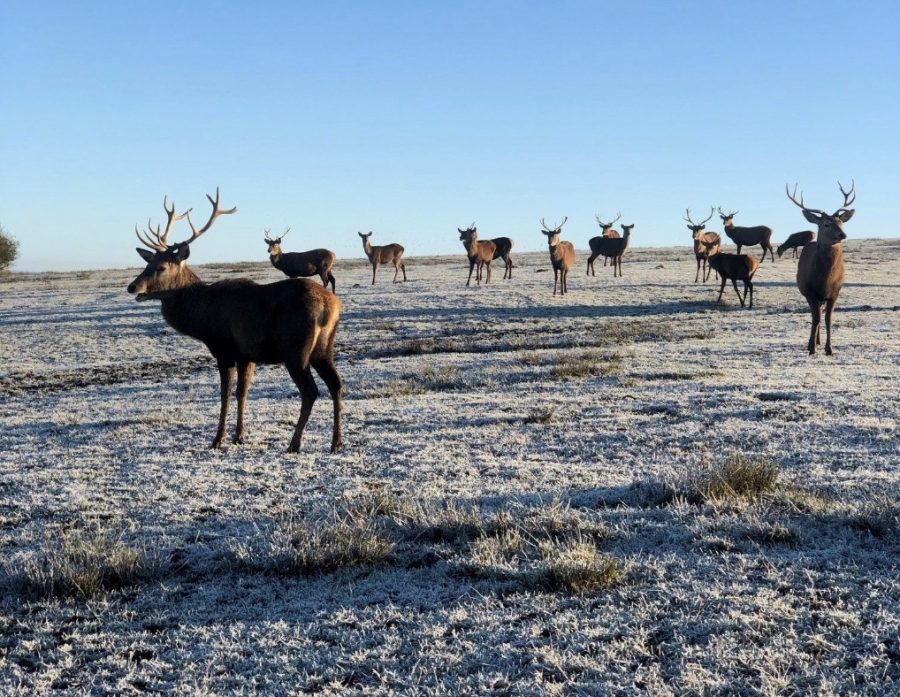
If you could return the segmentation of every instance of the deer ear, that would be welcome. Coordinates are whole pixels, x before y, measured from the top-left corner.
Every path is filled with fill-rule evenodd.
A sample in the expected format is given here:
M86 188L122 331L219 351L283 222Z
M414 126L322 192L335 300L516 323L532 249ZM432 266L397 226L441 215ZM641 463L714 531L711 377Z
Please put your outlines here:
M173 255L176 261L181 262L185 261L189 257L190 253L190 248L188 244L182 243L177 246L173 251Z
M821 221L821 217L817 214L807 210L803 208L803 214L807 221L812 223L817 224Z
M844 223L848 222L853 216L855 212L855 209L847 209L839 212L836 216Z
M155 255L152 251L138 247L136 250L143 260L148 263L154 259Z
M686 226L689 230L693 231L693 226L691 225L686 225Z

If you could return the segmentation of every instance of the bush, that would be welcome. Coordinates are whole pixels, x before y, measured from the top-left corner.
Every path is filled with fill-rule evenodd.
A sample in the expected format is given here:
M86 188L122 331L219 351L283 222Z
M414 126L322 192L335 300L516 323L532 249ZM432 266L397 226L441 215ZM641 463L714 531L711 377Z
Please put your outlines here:
M7 270L17 258L18 254L18 241L8 235L4 228L0 225L0 272Z

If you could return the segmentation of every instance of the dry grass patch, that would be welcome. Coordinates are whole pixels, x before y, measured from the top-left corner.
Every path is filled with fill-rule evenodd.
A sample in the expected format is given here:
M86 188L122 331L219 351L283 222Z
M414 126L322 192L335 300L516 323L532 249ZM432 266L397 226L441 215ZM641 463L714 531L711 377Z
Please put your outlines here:
M691 503L700 503L710 501L718 501L736 498L754 498L772 492L776 489L780 468L774 461L768 458L753 458L740 454L731 454L719 465L702 465L687 475L683 487L685 496Z
M551 375L554 379L561 380L581 379L589 377L597 377L601 376L608 377L618 376L624 373L624 361L622 356L618 354L609 355L595 351L589 351L581 353L563 355L555 361L551 369Z
M543 573L546 583L551 589L580 594L606 589L620 583L625 575L616 559L609 555L600 553L593 543L580 540L571 540L558 544L546 542L539 545L545 567Z
M551 423L555 418L554 410L549 407L539 407L531 409L527 415L521 420L526 424L544 424Z

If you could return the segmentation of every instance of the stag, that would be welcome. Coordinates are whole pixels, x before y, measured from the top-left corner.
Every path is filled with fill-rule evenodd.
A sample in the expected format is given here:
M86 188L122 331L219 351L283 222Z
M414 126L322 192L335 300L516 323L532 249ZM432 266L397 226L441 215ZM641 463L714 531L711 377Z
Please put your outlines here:
M707 263L709 257L720 251L721 238L718 233L704 231L706 223L715 215L715 208L711 208L711 213L707 218L697 224L691 218L689 209L686 209L686 216L684 220L688 223L687 227L692 231L693 243L693 249L697 263L697 271L695 275L695 283L697 283L701 273L701 263L704 284L713 270Z
M397 282L398 275L402 269L404 283L407 279L405 265L402 259L405 250L403 246L396 243L380 246L372 246L368 238L372 235L371 231L367 233L357 232L362 239L363 248L373 268L373 276L372 285L374 285L377 270L380 264L393 264L395 271L393 282Z
M567 220L565 216L562 221L552 228L548 227L542 218L540 222L543 234L547 236L551 263L554 270L554 297L556 294L557 284L559 284L561 296L567 293L567 277L569 269L574 265L575 254L574 245L570 242L560 240L561 229Z
M744 307L746 298L749 290L750 300L749 308L753 308L753 286L752 279L760 264L756 258L747 254L740 254L724 253L720 251L709 256L708 261L710 267L716 271L721 279L720 291L717 302L721 302L726 282L730 279L742 307ZM737 286L737 280L743 281L744 293L742 298Z
M798 248L801 249L806 245L814 241L816 233L810 230L806 230L791 234L784 243L778 246L777 251L779 259L788 249L792 250L792 258L798 258Z
M595 276L594 261L600 255L613 261L614 277L622 275L621 266L622 258L629 244L631 233L634 225L626 225L622 224L623 235L620 239L617 232L615 237L602 235L589 239L589 245L592 251L587 263L587 274Z
M466 229L457 228L466 251L470 266L469 276L466 285L470 285L473 270L477 267L476 282L480 285L483 268L487 268L486 284L490 282L491 274L491 264L494 259L502 258L505 263L504 279L511 278L512 263L510 252L514 242L511 238L505 237L494 238L488 241L478 241L477 230L474 222Z
M597 213L594 217L601 228L601 236L608 238L620 238L619 232L614 229L613 226L621 217L621 213L619 212L614 220L608 223L604 223ZM608 261L608 257L604 257L604 267L607 266Z
M825 302L826 343L825 348L826 355L832 355L831 328L833 311L843 284L844 270L842 241L847 238L842 226L854 216L855 210L847 207L855 201L855 182L852 182L850 191L845 191L839 181L838 186L844 198L843 204L832 215L817 209L806 208L801 194L799 202L796 197L797 184L792 194L786 186L787 197L801 209L806 220L817 226L817 241L803 247L798 263L797 274L797 287L809 304L812 320L808 349L810 355L815 354L816 346L820 344L821 306Z
M720 207L718 210L724 226L725 233L737 246L737 253L740 254L742 246L748 246L761 245L763 252L760 261L764 261L767 249L770 254L772 262L774 262L774 251L771 243L772 229L766 226L742 227L733 225L733 218L739 211L730 212L726 215Z
M248 279L232 279L206 284L187 265L191 244L210 229L219 216L234 214L238 208L220 210L218 188L215 199L207 196L213 208L208 221L198 231L190 219L191 209L176 216L174 201L171 209L164 203L168 219L164 233L150 225L144 235L135 227L138 239L150 249L136 248L147 265L126 289L137 301L160 300L163 318L177 331L203 342L216 360L220 376L220 416L212 447L221 448L225 435L230 396L237 375L237 424L233 443L244 443L244 407L256 364L284 364L301 394L301 408L288 451L297 452L318 391L310 367L314 368L329 389L334 407L331 452L337 452L341 446L341 413L342 383L334 363L334 343L341 305L337 296L309 280L292 278L262 286ZM174 223L186 217L192 233L186 241L170 244L168 238Z
M289 233L289 226L281 236L273 239L269 237L270 230L266 228L264 240L268 246L268 253L272 265L290 278L319 276L326 288L330 282L333 293L335 289L335 279L331 271L336 258L335 254L331 251L323 248L302 252L294 252L284 253L281 248L281 241Z

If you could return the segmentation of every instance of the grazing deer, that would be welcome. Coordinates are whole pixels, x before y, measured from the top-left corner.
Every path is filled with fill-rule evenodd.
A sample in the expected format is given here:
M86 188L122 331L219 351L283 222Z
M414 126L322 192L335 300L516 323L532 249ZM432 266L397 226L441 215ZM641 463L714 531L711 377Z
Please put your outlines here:
M368 238L372 235L371 231L367 233L357 232L362 239L363 248L373 268L373 278L372 283L374 286L377 269L381 263L385 264L392 263L395 268L395 275L393 281L396 284L398 275L402 269L404 283L407 279L405 265L402 259L405 250L402 245L395 243L382 246L372 246Z
M558 282L561 296L567 292L567 275L570 268L574 265L575 255L574 245L570 242L560 240L560 230L567 220L565 216L562 221L553 228L548 228L543 218L539 221L542 227L542 234L547 235L551 263L554 270L554 295L555 297Z
M697 271L695 275L695 283L697 283L701 273L701 265L702 263L703 283L707 281L709 275L714 272L707 262L708 258L720 251L721 238L718 233L704 231L705 226L715 213L715 208L711 208L711 212L709 216L698 224L692 221L689 209L686 209L686 216L684 220L688 223L687 227L692 231L693 243L693 249L697 263Z
M589 244L592 253L587 262L587 273L595 276L594 260L601 255L613 261L614 277L622 275L621 266L622 258L629 244L631 233L634 225L626 225L622 224L623 236L618 238L618 232L616 237L598 236L590 239Z
M792 250L792 258L796 258L799 256L798 252L798 248L802 248L815 240L816 233L810 230L806 230L791 234L784 243L778 246L777 251L779 259L788 249Z
M725 234L737 245L737 253L741 254L741 246L753 246L759 244L763 251L760 261L764 261L766 251L768 250L774 264L774 251L771 243L772 229L766 226L743 227L735 226L732 219L739 211L735 211L725 215L720 207L718 211L723 222Z
M474 222L465 230L457 228L466 251L470 266L469 276L466 285L470 285L473 270L477 265L476 282L480 285L483 267L487 266L487 276L486 283L490 283L491 273L491 263L494 259L502 258L505 263L504 279L511 278L512 263L510 252L514 242L511 238L505 237L494 238L488 241L479 241L477 235L477 229Z
M307 277L319 275L322 280L324 286L331 284L332 293L335 289L335 278L331 272L336 256L332 251L320 248L304 252L294 252L284 253L281 249L281 242L291 228L287 228L281 236L273 239L269 237L270 230L266 229L264 240L268 246L268 253L272 265L290 278Z
M191 209L176 216L174 201L171 210L164 204L168 219L165 231L150 229L143 237L135 226L138 239L150 249L136 248L148 265L127 288L137 301L160 300L163 317L176 331L199 340L206 345L216 360L220 376L221 405L218 427L211 447L220 448L224 439L230 396L237 374L237 425L233 443L240 444L244 438L244 407L256 364L284 364L300 392L302 401L300 413L288 451L297 452L318 391L309 366L315 369L330 390L334 409L331 452L337 452L341 446L341 413L342 383L334 363L334 342L341 306L339 299L324 288L304 279L287 279L262 286L248 279L234 279L205 284L187 265L191 244L209 230L219 216L233 214L238 209L220 210L218 188L215 199L207 195L213 209L207 223L198 231L190 219ZM170 245L168 238L174 222L187 217L192 233L190 239Z
M614 229L613 226L621 217L621 213L619 212L616 218L608 223L603 223L598 214L594 215L598 224L601 228L601 236L608 238L620 238L619 232ZM606 267L608 262L608 257L604 257L604 267Z
M830 215L824 211L805 207L801 193L800 201L796 199L796 183L793 194L786 188L787 197L801 209L806 220L817 225L817 241L803 247L798 263L797 274L798 288L809 304L812 318L812 323L808 347L809 354L813 355L820 342L821 304L825 303L826 342L825 355L832 355L831 336L832 314L843 284L844 268L842 242L846 237L842 225L851 219L856 210L847 208L855 199L855 181L851 185L851 189L846 192L838 181L844 200L840 208Z
M743 308L749 289L750 301L749 308L753 308L753 286L752 279L760 264L756 258L747 254L740 254L724 253L720 251L708 257L708 263L719 275L721 279L720 293L716 302L721 302L725 284L730 279ZM743 281L744 294L742 298L737 286L737 280Z

